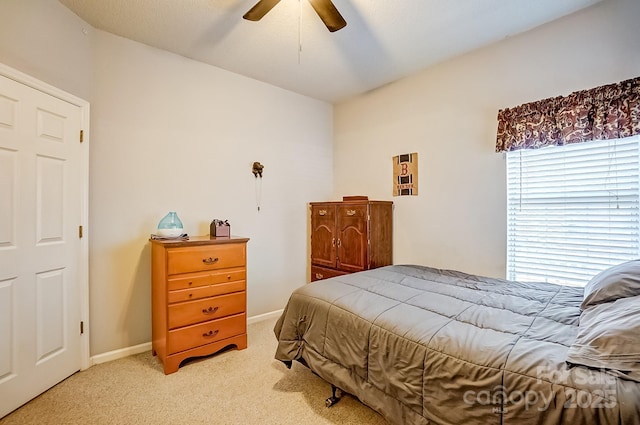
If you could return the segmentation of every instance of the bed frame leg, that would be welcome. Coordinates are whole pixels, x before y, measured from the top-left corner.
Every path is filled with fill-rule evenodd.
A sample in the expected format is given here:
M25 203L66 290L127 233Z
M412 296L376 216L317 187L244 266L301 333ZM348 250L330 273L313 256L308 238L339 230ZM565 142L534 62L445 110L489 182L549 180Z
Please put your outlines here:
M331 407L337 403L338 402L339 402L343 394L342 390L341 390L334 385L331 385L332 391L332 396L326 399L325 403L327 408Z

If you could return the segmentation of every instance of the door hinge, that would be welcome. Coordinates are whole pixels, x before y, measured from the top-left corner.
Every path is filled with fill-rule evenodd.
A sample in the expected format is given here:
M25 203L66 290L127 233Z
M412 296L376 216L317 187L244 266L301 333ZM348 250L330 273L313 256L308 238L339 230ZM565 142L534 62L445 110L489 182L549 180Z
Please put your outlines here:
M80 131L79 139L80 143L83 143L84 139L84 132L85 131L81 130Z
M84 334L84 323L82 320L80 323L80 334Z
M81 238L83 237L83 226L81 225L80 224L79 229L78 233L80 239Z

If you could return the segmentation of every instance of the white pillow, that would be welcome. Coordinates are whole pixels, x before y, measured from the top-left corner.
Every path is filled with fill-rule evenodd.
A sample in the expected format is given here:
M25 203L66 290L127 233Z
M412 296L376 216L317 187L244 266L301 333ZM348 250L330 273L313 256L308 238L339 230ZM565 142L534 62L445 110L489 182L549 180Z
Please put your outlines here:
M581 306L581 311L589 307L603 303L614 301L618 299L640 295L640 260L632 260L609 268L594 276L587 284L584 289L584 297Z
M621 372L630 379L635 380L640 379L640 296L619 299L613 302L605 303L589 307L582 313L575 342L570 346L566 360L568 363L582 365L593 368L599 368Z

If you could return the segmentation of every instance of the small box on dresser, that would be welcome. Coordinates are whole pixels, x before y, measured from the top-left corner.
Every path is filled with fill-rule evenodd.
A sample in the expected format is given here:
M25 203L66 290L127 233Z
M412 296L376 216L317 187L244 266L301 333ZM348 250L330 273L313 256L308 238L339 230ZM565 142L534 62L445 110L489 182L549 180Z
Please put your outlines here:
M183 240L151 240L152 246L152 352L162 362L165 375L176 372L181 362L188 358L213 354L228 346L234 346L241 350L247 347L246 323L246 244L249 239L234 236L222 238L212 238L207 235Z

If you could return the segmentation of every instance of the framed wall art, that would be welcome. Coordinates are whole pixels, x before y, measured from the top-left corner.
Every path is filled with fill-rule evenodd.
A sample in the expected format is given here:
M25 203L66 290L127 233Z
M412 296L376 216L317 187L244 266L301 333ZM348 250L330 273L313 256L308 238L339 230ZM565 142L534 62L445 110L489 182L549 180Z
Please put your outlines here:
M418 196L418 153L410 153L408 154L402 154L393 157L393 196L404 196L409 195L414 196Z

